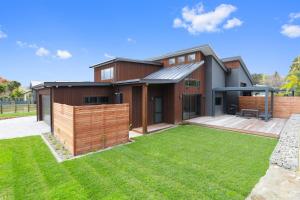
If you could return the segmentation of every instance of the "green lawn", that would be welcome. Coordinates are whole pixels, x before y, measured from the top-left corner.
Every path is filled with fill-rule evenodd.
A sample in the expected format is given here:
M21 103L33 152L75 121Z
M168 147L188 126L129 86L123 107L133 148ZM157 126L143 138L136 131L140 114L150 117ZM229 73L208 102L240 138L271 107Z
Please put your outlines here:
M0 119L12 118L19 117L32 116L36 115L36 112L18 112L16 113L8 113L0 114Z
M277 141L273 139L247 135L212 129L185 125L156 134L139 137L134 143L118 147L114 149L58 164L40 137L38 136L0 141L0 199L123 199L244 199L268 168L268 159Z

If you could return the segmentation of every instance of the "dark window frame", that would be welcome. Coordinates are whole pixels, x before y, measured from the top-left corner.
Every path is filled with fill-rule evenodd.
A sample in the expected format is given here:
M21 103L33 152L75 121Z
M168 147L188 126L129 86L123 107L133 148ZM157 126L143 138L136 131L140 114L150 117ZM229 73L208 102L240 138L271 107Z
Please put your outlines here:
M215 97L215 105L218 106L222 105L223 98L221 97Z
M109 102L109 97L107 96L85 96L83 99L83 103L87 105L95 105L108 104Z
M188 87L194 87L199 88L201 83L200 84L200 80L192 79L186 79L184 83L185 86Z

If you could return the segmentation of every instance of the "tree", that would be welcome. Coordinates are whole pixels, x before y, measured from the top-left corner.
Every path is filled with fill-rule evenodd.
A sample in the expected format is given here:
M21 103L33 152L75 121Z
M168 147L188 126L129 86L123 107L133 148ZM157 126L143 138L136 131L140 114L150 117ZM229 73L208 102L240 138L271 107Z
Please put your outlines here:
M12 99L13 99L22 97L24 92L19 88L14 89L11 93L10 96Z
M278 72L275 71L275 73L271 75L266 75L265 77L265 81L264 79L265 85L266 85L277 88L280 88L284 82L284 79L280 76Z
M21 85L19 82L15 81L10 81L7 85L8 90L12 93L13 91L14 90L20 87Z
M289 91L290 93L292 89L293 90L295 91L295 95L300 96L300 56L299 56L295 58L291 66L288 74L286 78L285 77L285 82L283 86L282 85L282 89L286 90L287 94Z
M297 57L293 60L292 66L291 64L290 68L290 72L299 72L300 70L300 56L299 56Z
M1 85L0 83L0 96L5 92L7 88L6 84L2 83Z
M260 85L264 84L264 74L258 74L254 73L256 74L252 74L252 78L255 86L256 85L258 85L256 84Z

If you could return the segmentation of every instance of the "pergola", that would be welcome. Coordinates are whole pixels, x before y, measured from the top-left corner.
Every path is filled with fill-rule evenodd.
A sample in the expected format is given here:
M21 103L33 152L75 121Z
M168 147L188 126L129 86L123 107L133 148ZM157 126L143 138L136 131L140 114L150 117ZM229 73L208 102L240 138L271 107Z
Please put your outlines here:
M265 93L264 104L265 107L264 112L264 117L265 121L269 121L267 120L273 116L270 116L269 113L269 104L268 99L269 93L271 93L271 97L270 108L272 114L273 112L274 96L274 92L277 92L277 90L271 87L261 86L254 86L250 87L222 87L214 88L212 91L212 113L214 117L215 115L215 102L216 92L221 92L240 91L260 92L264 92Z

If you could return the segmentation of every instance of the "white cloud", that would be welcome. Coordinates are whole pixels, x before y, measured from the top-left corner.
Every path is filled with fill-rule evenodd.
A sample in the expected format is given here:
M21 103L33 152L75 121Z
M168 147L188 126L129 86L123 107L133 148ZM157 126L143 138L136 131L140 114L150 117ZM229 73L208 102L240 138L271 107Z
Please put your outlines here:
M0 30L0 39L3 39L8 37L6 33Z
M127 42L130 43L137 43L135 42L137 41L132 38L127 38Z
M281 27L281 30L282 28L281 33L284 35L291 38L295 38L300 37L300 27L299 25L285 24Z
M16 43L19 47L23 48L27 46L27 43L25 42L20 41L16 41Z
M298 13L290 13L289 16L290 19L289 22L292 22L296 19L300 18L300 12Z
M38 49L39 47L35 44L29 44L25 42L21 41L16 41L16 43L19 47L23 48L27 48Z
M36 54L38 56L43 57L44 56L48 56L50 53L50 51L43 47L41 47L37 49Z
M60 58L61 59L68 59L72 57L72 55L69 51L65 50L57 50L56 56Z
M244 23L242 21L236 18L231 18L233 19L227 20L226 24L224 24L223 28L228 29L229 29L240 26Z
M104 57L112 59L116 57L107 53L104 53Z
M197 4L195 7L191 8L187 6L182 9L182 19L178 18L175 18L173 22L173 27L176 28L183 28L187 29L189 33L194 34L205 32L215 32L220 31L222 27L221 26L222 24L231 14L237 10L238 9L234 6L230 4L222 4L216 7L213 11L205 12L203 4ZM241 23L240 19L234 18L235 24L238 19Z

